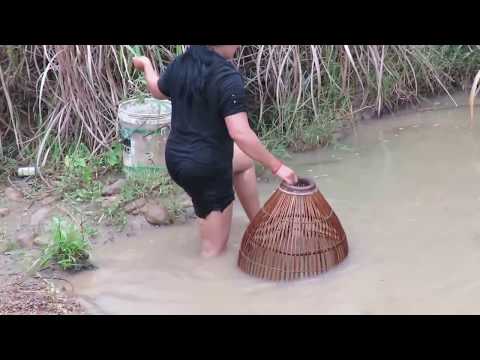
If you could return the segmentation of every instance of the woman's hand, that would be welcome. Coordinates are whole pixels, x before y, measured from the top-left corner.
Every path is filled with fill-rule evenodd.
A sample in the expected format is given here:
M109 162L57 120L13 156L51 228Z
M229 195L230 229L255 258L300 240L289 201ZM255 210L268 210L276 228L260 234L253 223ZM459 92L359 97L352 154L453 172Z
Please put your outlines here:
M138 57L134 57L132 61L134 66L137 70L144 71L146 67L152 67L151 61L146 57L144 56L140 56Z
M159 76L157 72L154 69L150 59L144 56L133 57L132 61L135 68L140 71L144 72L144 76L147 83L147 88L153 97L162 100L167 99L167 96L161 92L158 86Z
M294 171L286 166L282 164L275 174L277 176L290 185L293 185L298 182L298 178Z
M298 180L297 176L291 169L284 165L270 153L260 141L256 135L250 127L246 112L241 112L225 117L226 124L230 136L241 150L254 160L259 162L266 168L271 170L273 174L279 177L286 182L291 185L295 184Z

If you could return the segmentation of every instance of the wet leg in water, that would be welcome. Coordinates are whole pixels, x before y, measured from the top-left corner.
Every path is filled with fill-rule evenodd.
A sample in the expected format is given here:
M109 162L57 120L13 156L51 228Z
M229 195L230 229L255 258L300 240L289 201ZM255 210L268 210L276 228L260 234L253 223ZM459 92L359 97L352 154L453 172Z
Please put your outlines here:
M212 257L220 255L226 248L231 228L233 204L232 202L223 212L217 211L213 211L204 219L198 219L200 231L201 247L201 255L204 257Z
M260 209L260 204L256 180L255 167L253 161L235 145L234 150L233 168L234 176L234 186L238 197L250 221L253 219ZM199 219L200 234L201 242L201 254L205 257L212 257L217 256L224 252L226 248L230 234L232 218L233 202L222 212L214 211L208 215L206 219Z
M234 148L233 168L234 176L234 186L238 197L250 221L251 222L260 209L260 205L259 196L257 188L257 182L254 163L235 143Z

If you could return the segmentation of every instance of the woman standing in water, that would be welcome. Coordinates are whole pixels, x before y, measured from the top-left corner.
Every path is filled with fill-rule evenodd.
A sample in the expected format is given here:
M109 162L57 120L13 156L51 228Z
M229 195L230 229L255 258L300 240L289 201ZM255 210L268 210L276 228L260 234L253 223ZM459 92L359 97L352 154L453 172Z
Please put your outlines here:
M247 116L246 99L243 81L239 73L230 62L239 47L238 45L197 45L189 47L187 51L172 62L161 76L155 72L149 59L142 56L133 59L134 66L144 73L148 89L154 98L172 100L171 131L167 142L165 157L168 171L172 179L189 194L192 200L199 223L202 256L209 257L219 255L226 247L230 232L234 194L234 188L250 222L260 209L253 158L271 171L277 176L291 185L298 181L296 174L266 150L250 127Z

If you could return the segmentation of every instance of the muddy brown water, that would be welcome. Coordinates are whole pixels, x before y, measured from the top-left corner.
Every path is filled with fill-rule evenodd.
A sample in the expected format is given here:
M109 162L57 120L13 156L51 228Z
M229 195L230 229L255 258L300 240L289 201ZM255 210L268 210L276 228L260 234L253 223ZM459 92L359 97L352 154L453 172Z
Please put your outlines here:
M227 253L220 258L205 260L198 256L199 246L194 223L147 230L133 238L119 238L96 250L94 260L100 269L79 274L72 278L76 291L93 314L445 314L480 314L480 129L469 130L467 108L454 109L400 114L379 120L365 122L358 126L355 133L343 140L340 147L297 155L288 163L300 173L314 177L320 189L335 210L346 230L350 247L349 257L334 269L315 278L287 283L274 283L251 278L236 268L238 246L248 221L239 205L235 205L232 233ZM259 183L262 201L266 200L275 189L279 182ZM451 105L446 101L434 106Z

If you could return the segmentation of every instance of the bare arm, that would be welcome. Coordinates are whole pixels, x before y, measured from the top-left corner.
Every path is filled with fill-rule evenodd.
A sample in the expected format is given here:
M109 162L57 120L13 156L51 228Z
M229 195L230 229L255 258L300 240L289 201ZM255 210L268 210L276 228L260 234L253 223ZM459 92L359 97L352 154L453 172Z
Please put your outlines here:
M144 76L147 83L147 87L152 96L158 99L163 100L169 98L161 92L158 86L158 82L160 78L159 74L154 70L152 65L149 59L143 56L141 57L134 57L133 62L134 66L139 70L144 72Z
M254 160L257 161L270 170L275 174L287 182L292 184L298 181L296 174L268 151L264 146L250 127L246 113L242 112L226 117L225 119L228 131L231 137L241 150Z
M267 168L274 172L281 166L281 162L268 151L260 141L249 125L247 116L245 112L229 116L228 115L225 119L229 133L231 137L243 152L245 152L248 156L257 161Z

